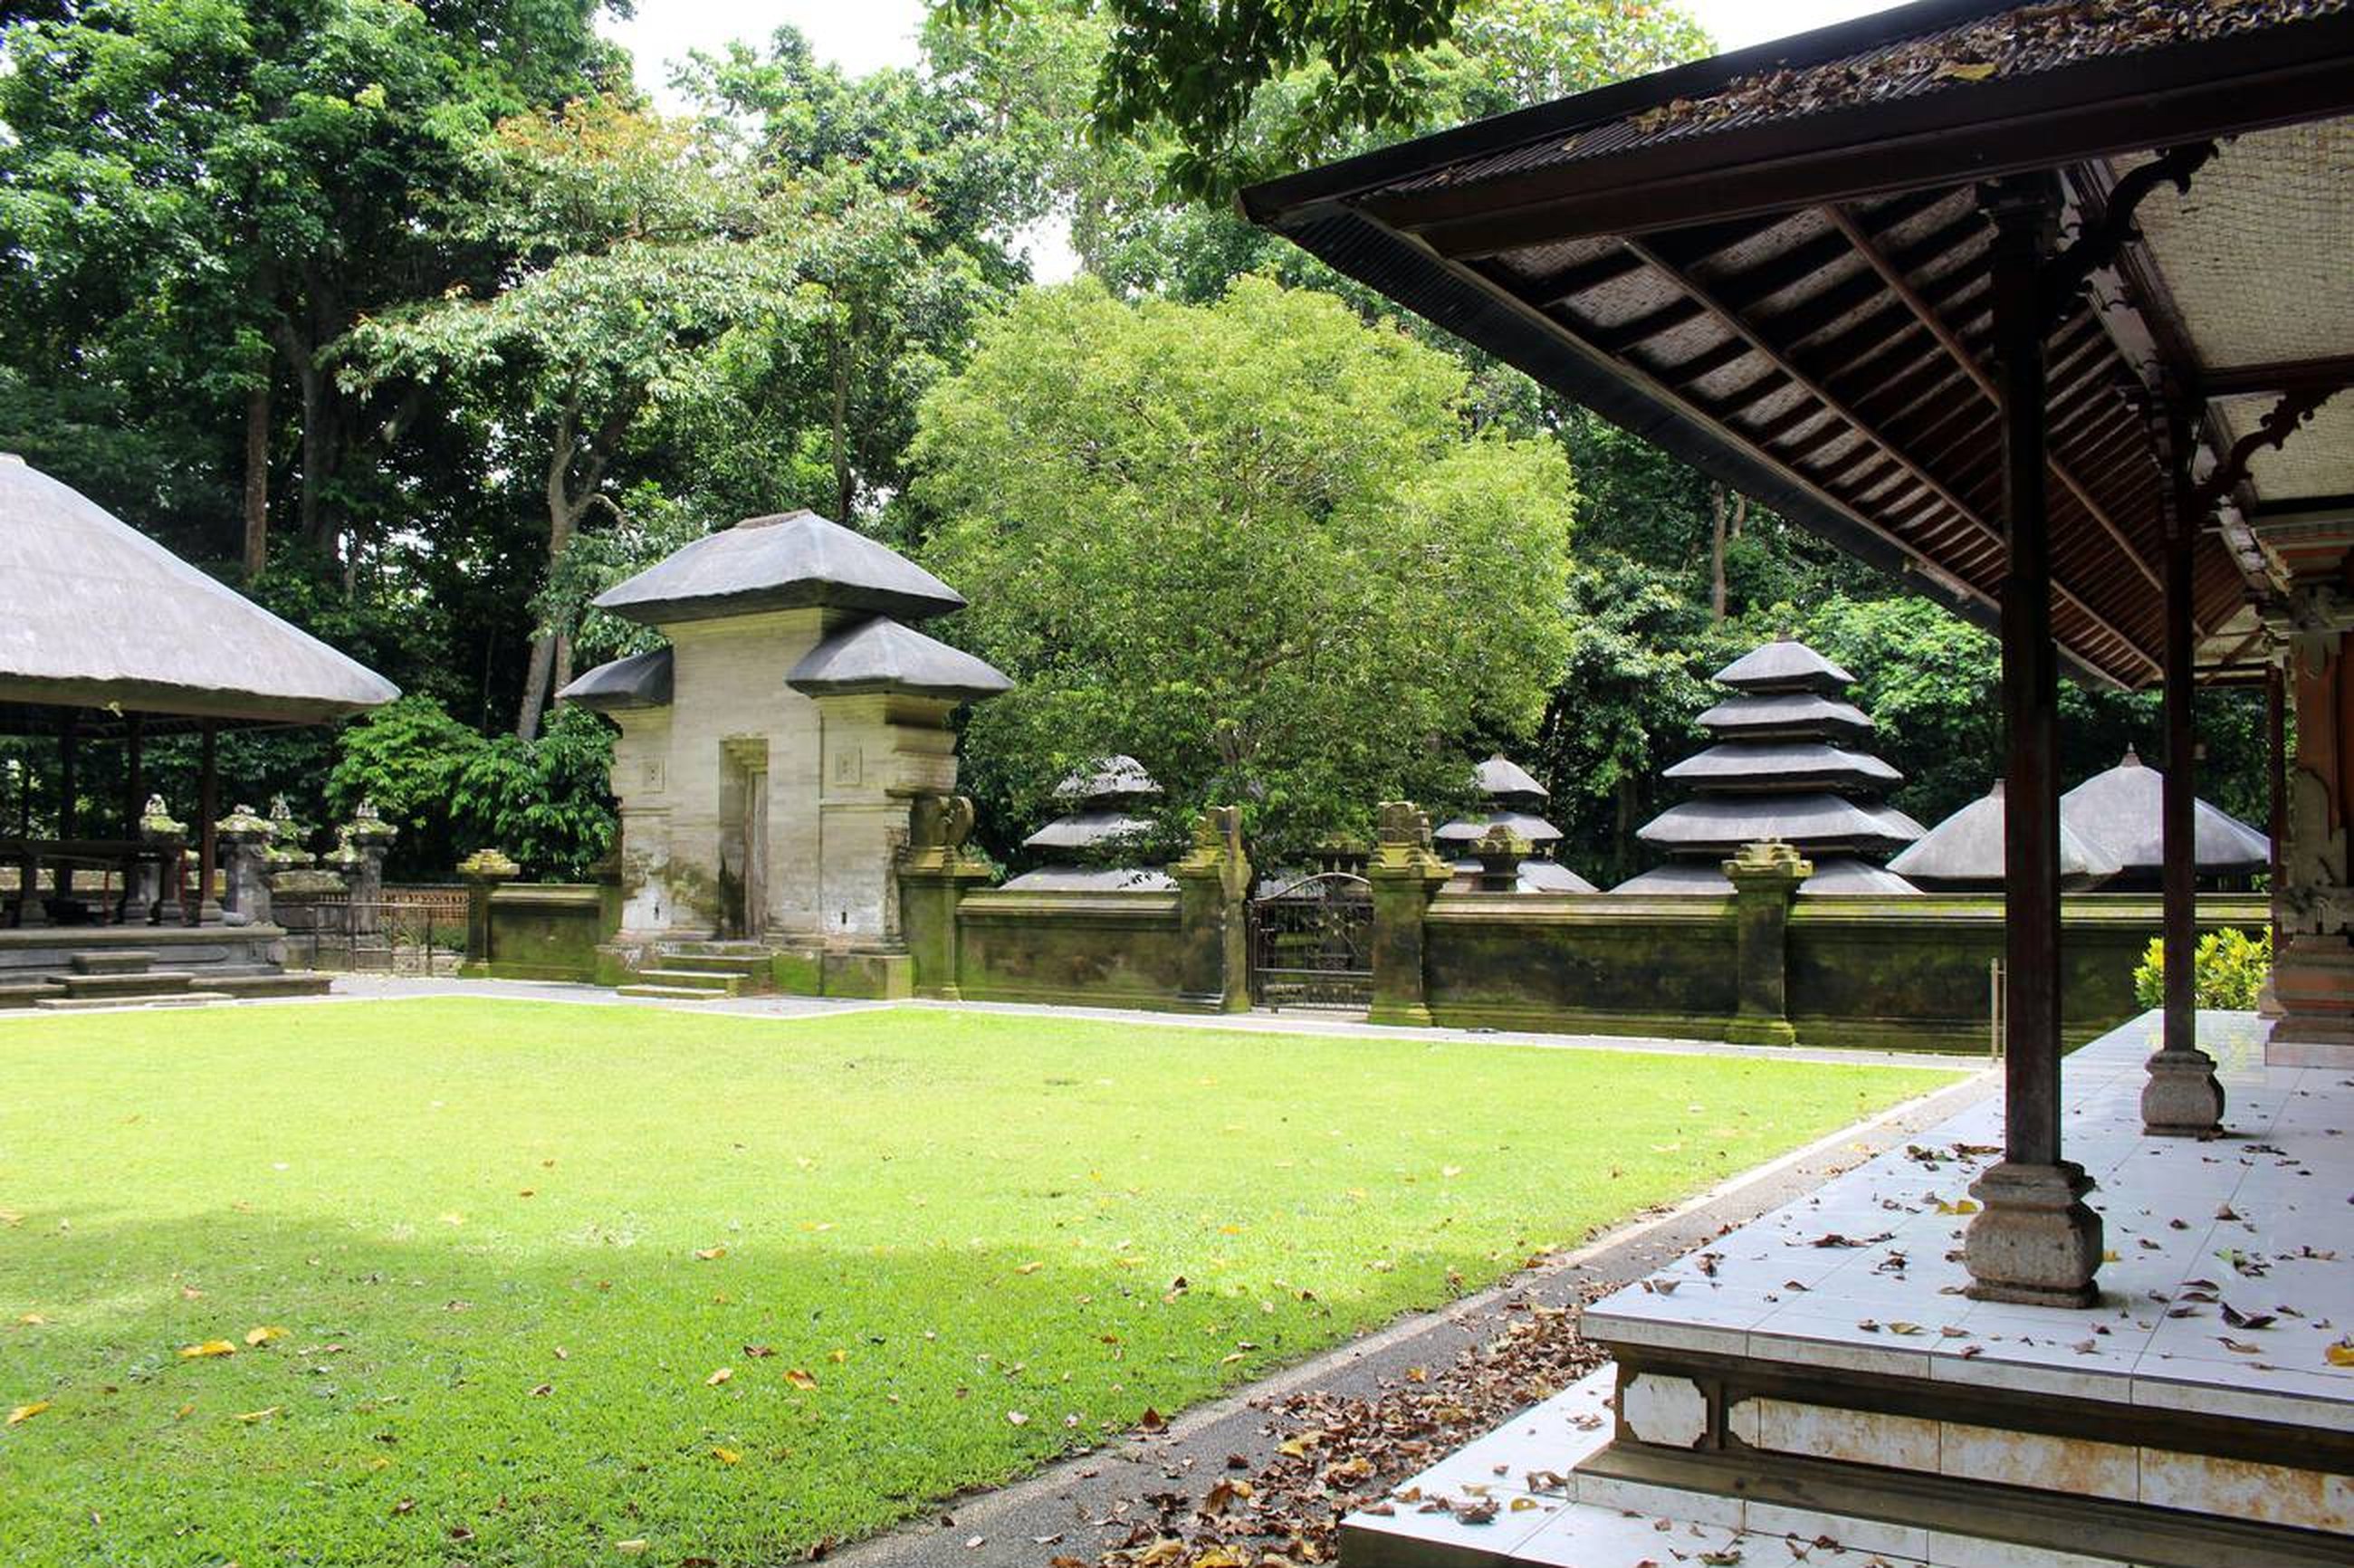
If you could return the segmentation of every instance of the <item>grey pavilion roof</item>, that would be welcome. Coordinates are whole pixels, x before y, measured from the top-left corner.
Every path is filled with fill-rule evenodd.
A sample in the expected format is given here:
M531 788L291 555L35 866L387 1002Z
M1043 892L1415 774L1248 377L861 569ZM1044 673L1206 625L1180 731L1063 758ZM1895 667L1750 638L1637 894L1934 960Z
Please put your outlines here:
M2094 776L2061 797L2062 824L2127 874L2156 874L2163 865L2161 814L2162 771L2145 766L2130 747L2118 766ZM2249 873L2263 869L2271 862L2269 839L2204 800L2193 802L2194 863L2200 872L2216 874Z
M810 695L894 693L967 701L987 699L1011 689L1012 681L981 660L880 615L825 639L802 658L786 676L788 686Z
M1835 695L1857 683L1854 675L1802 642L1786 638L1760 645L1715 673L1716 682L1741 691L1763 692L1811 691Z
M1151 833L1154 826L1150 821L1116 810L1076 811L1054 820L1023 841L1025 848L1039 850L1096 850L1140 841Z
M1497 753L1477 766L1474 775L1475 787L1483 797L1491 800L1519 800L1531 803L1547 799L1548 790L1519 765Z
M1661 777L1671 781L1725 791L1797 787L1878 791L1902 783L1903 774L1878 757L1820 741L1733 741L1717 744L1667 768Z
M1592 894L1598 891L1594 885L1565 865L1550 859L1530 857L1518 863L1516 893ZM1476 858L1454 860L1451 863L1458 875L1457 886L1474 886L1484 868Z
M398 687L171 553L75 490L10 454L0 454L0 706L90 707L252 723L323 723L374 707L399 696Z
M1836 855L1814 859L1815 872L1798 885L1797 893L1807 895L1909 895L1920 891L1903 877L1855 856ZM1716 861L1676 861L1632 877L1611 889L1613 895L1671 895L1731 896L1734 889Z
M598 596L593 604L634 621L658 624L779 609L821 607L857 609L918 620L948 614L965 606L963 598L932 574L873 539L805 510L789 514L752 518L689 544L663 560Z
M1642 841L1680 853L1715 850L1730 853L1746 842L1780 839L1821 853L1840 849L1883 852L1906 845L1924 835L1924 829L1909 816L1891 806L1856 801L1830 792L1816 790L1773 796L1702 797L1670 807L1638 831Z
M2005 880L2005 805L2002 782L1998 779L1989 793L1958 810L1889 863L1891 870L1920 884L1944 888L1999 888ZM2073 830L2063 813L2059 838L2060 874L2064 889L2083 890L2118 874L2120 864Z
M1094 801L1140 799L1162 795L1162 789L1138 760L1124 754L1117 754L1070 774L1058 784L1054 792L1055 799L1073 801Z
M1491 826L1500 825L1533 844L1555 843L1564 835L1551 822L1529 813L1507 810L1482 814L1452 821L1433 831L1434 841L1449 845L1469 845L1482 838Z
M618 659L595 667L576 678L556 694L557 699L601 712L668 706L672 701L673 660L671 649L664 648Z
M1001 891L1050 891L1077 893L1134 892L1163 893L1176 890L1176 881L1165 871L1146 867L1084 867L1066 865L1051 865L1023 873L1000 885Z
M1740 694L1725 699L1701 715L1696 723L1718 738L1818 738L1838 730L1860 737L1872 732L1873 722L1851 703L1813 693L1784 693L1780 694Z

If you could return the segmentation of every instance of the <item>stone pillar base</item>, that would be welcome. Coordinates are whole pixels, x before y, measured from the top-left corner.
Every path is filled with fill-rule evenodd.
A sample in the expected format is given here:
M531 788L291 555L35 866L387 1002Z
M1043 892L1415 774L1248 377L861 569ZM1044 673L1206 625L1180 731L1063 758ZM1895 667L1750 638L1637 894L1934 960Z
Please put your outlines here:
M2211 1137L2220 1132L2226 1095L2214 1075L2214 1062L2201 1051L2159 1052L2147 1062L2147 1078L2140 1099L2145 1133L2155 1136Z
M1736 1017L1727 1024L1723 1036L1726 1043L1744 1045L1792 1046L1797 1044L1797 1033L1794 1025L1784 1018L1758 1018Z
M2266 1046L2268 1065L2288 1065L2290 1057L2280 1051L2282 1047L2330 1047L2354 1057L2354 942L2343 934L2324 935L2306 933L2290 938L2285 949L2276 955L2273 976L2274 992L2280 1012ZM2311 1065L2310 1059L2299 1054L2298 1060Z
M1965 1260L1973 1281L1965 1293L1973 1299L2046 1306L2087 1307L2098 1298L2094 1277L2103 1257L2103 1220L2082 1200L2094 1186L2079 1165L2064 1161L2052 1165L2030 1165L2005 1161L1988 1170L1969 1190L1984 1207L1971 1221L1965 1238Z

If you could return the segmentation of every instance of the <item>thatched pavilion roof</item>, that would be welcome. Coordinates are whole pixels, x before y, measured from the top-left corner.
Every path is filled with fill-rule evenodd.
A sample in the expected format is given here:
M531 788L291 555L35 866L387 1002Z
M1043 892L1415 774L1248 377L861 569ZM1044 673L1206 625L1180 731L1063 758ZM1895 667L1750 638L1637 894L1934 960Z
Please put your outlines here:
M970 701L996 696L1012 688L1011 680L981 660L885 617L877 617L825 639L802 658L787 675L787 685L809 695L889 693Z
M964 607L965 599L938 577L882 544L805 510L789 514L752 518L694 542L597 597L594 605L637 622L657 624L789 609L821 607L857 609L918 620L948 614Z
M2162 772L2144 765L2130 747L2118 766L2095 775L2061 797L2062 825L2129 874L2155 875L2163 865L2161 820ZM2194 867L2203 874L2243 874L2264 869L2270 863L2270 840L2204 800L2193 800Z
M1958 810L1890 862L1890 869L1923 885L1946 889L1997 888L2005 881L2005 805L2003 783L1999 779L1989 793ZM2087 889L2118 874L2120 864L2072 829L2063 815L2059 840L2060 874L2063 889Z
M171 553L77 491L12 455L0 454L0 728L39 733L57 727L63 715L81 710L207 719L233 725L325 723L381 705L399 695L398 687Z

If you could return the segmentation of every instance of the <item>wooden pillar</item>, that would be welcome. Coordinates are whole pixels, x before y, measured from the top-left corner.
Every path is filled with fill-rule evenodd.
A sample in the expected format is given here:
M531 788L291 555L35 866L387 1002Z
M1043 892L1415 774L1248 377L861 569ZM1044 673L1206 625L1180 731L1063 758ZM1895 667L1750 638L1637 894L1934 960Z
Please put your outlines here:
M132 840L139 839L141 820L144 813L145 794L143 763L143 715L133 714L127 717L125 741L125 786L122 837Z
M200 735L200 757L197 887L190 924L202 925L209 910L216 909L212 895L217 851L216 823L219 815L217 779L217 734L215 720L203 720Z
M2052 246L2056 194L2048 176L2001 182L1983 198L1995 229L1990 254L1994 345L1999 380L2007 568L2001 596L2003 690L2007 734L2006 800L2005 1142L2003 1158L1971 1188L1983 1205L1968 1227L1965 1250L1973 1298L2047 1305L2088 1306L2098 1295L2093 1280L2102 1255L2102 1223L2083 1201L2092 1185L2081 1168L2061 1159L2060 877L2057 754L2057 650L2052 632L2046 425L2044 263Z
M2269 881L2275 895L2271 901L2271 927L2275 956L2285 938L2277 895L2284 872L2284 842L2287 832L2286 741L2287 683L2285 673L2276 657L2266 664L2266 728L2268 753L2269 810L2267 826L2270 846ZM2273 989L2268 980L2266 993L2270 999Z
M2183 1137L2211 1135L2219 1128L2225 1100L2211 1059L2197 1048L2195 1007L2196 886L2194 800L2196 741L2194 726L2193 558L2198 524L2188 458L2191 448L2188 421L2171 407L2153 409L2149 429L2167 479L2163 499L2163 711L2166 760L2161 800L2164 986L2161 1049L2150 1057L2140 1105L2146 1133Z
M62 718L58 737L59 777L60 795L57 823L58 840L71 840L79 836L79 715L69 708ZM53 871L53 891L60 899L71 896L73 870L70 862L62 858Z

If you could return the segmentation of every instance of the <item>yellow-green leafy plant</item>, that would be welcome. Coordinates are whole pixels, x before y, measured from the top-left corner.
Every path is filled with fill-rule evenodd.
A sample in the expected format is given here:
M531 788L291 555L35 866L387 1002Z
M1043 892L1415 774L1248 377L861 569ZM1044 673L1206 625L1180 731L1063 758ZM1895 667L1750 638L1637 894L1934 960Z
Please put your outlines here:
M2204 1010L2253 1011L2273 962L2272 933L2266 928L2253 935L2238 928L2226 928L2208 934L2199 941L2194 957L2194 1005ZM2134 976L2136 1000L2146 1008L2161 1006L2164 999L2164 951L2162 939L2152 938Z

